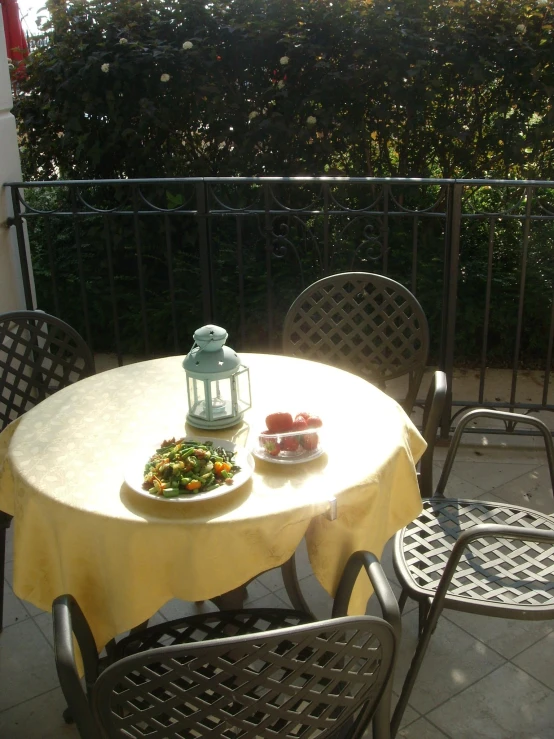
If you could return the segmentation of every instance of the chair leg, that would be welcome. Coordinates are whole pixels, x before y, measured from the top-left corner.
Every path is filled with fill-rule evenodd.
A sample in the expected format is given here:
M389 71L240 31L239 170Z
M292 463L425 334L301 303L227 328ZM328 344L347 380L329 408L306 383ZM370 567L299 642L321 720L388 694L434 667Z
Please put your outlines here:
M402 613L407 601L409 593L406 589L402 589L398 602L400 613Z
M5 552L6 530L5 528L0 528L0 634L3 630L3 620L4 600L5 580L4 582L5 564Z
M0 511L0 634L3 629L4 595L5 585L4 579L5 575L5 560L6 538L6 532L11 523L12 517Z
M243 585L233 590L211 599L218 609L223 611L228 610L239 610L244 608L244 603L248 596L246 585Z
M421 600L418 604L418 633L421 635L425 626L429 612L430 607L427 600Z
M432 635L436 628L438 621L443 609L444 599L444 595L439 598L435 597L431 608L427 601L423 602L428 614L422 629L419 633L418 643L403 685L399 699L395 707L391 723L391 737L395 737L414 686L426 652ZM422 611L420 602L420 617Z
M108 664L114 661L115 657L115 651L116 643L115 639L111 639L105 646L106 655L107 655Z
M392 698L392 690L393 676L394 672L391 672L391 675L376 710L372 723L372 735L373 739L392 739L391 731L390 714Z

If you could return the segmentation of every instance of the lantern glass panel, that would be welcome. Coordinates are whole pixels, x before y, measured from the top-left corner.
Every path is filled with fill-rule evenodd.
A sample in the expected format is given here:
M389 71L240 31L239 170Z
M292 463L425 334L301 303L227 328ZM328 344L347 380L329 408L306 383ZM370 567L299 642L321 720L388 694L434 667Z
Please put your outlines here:
M205 387L203 381L188 377L188 386L189 406L191 414L198 416L205 417Z
M235 375L235 383L237 400L238 412L243 412L251 407L251 396L250 389L249 372L247 367L243 366Z

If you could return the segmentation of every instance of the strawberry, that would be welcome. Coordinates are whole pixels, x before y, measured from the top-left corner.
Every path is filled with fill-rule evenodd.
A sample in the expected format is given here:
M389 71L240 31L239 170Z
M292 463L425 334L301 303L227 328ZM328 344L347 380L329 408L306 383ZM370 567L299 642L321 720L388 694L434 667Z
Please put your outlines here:
M269 454L276 457L280 452L280 447L277 439L273 436L269 430L264 430L266 431L262 431L259 437L259 442L262 448Z
M306 412L301 412L296 415L295 420L298 420L302 418L305 420L307 420L310 416L310 414Z
M296 436L288 436L282 438L280 442L280 447L281 451L296 452L299 447L299 438Z
M318 428L322 426L323 425L321 420L319 416L309 416L307 420L307 427L310 428Z
M309 434L303 434L300 438L301 443L303 447L306 451L312 451L316 449L318 445L319 441L317 433L311 433Z
M306 421L303 417L299 417L297 416L292 425L292 430L297 431L303 431L307 429L308 425Z
M270 433L277 434L287 432L291 430L293 421L290 413L277 412L269 415L266 418L266 425Z

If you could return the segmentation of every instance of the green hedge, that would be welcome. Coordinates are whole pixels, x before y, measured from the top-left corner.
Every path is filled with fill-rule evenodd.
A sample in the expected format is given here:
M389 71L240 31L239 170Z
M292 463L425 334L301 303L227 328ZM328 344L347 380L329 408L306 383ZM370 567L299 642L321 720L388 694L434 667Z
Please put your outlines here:
M24 148L25 175L33 179L216 175L285 175L339 173L347 175L461 177L550 177L553 171L554 73L553 9L549 0L332 0L116 0L49 0L53 20L45 30L45 44L30 56L27 79L20 85L15 110Z

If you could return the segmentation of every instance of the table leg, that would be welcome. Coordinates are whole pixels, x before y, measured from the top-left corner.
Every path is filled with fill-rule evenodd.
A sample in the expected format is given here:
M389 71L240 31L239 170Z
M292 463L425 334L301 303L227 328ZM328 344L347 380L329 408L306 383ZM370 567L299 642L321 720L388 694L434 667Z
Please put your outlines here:
M300 587L297 575L295 556L294 554L290 559L285 562L281 567L281 572L286 591L289 598L294 609L302 611L315 620L317 620L306 601Z
M147 628L149 624L149 620L146 620L140 624L130 630L130 634L134 634L139 633Z
M247 597L247 588L245 584L233 590L211 599L211 600L217 607L220 611L233 610L239 610L244 607L244 603Z
M6 533L11 523L12 517L0 510L0 633L3 629L4 592L5 585L4 581L5 561Z

